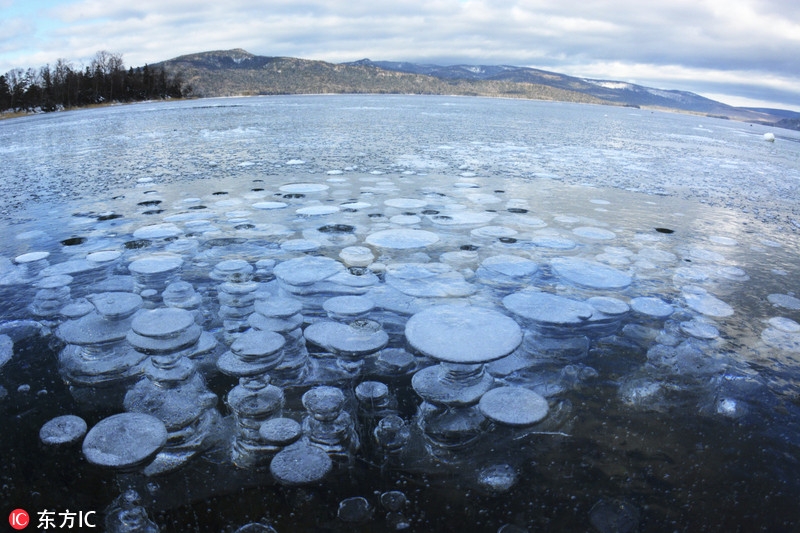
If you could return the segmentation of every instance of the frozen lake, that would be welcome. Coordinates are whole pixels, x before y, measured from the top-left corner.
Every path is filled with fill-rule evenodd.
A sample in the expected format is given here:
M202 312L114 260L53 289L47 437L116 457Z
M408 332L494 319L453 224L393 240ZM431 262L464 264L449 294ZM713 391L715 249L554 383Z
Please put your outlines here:
M94 511L114 518L128 488L162 531L231 531L256 521L282 531L448 531L470 526L479 531L593 530L602 531L790 531L800 522L796 502L800 492L800 211L800 133L729 121L624 108L475 98L396 96L286 96L151 103L36 116L0 122L0 341L1 499L19 508ZM131 433L119 443L102 432L108 427ZM61 415L78 415L59 425L42 426Z

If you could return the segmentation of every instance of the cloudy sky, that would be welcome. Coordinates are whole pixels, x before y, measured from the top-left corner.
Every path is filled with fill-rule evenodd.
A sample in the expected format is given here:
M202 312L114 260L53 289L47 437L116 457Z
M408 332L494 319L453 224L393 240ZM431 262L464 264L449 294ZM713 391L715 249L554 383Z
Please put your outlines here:
M361 59L411 61L444 64L505 64L536 67L584 77L627 81L660 88L688 90L735 105L767 105L800 110L800 2L793 0L394 0L387 2L372 0L224 0L0 0L0 74L16 68L40 67L64 57L77 67L87 63L99 49L122 54L126 66L141 66L193 52L241 47L257 55L288 56L339 62Z

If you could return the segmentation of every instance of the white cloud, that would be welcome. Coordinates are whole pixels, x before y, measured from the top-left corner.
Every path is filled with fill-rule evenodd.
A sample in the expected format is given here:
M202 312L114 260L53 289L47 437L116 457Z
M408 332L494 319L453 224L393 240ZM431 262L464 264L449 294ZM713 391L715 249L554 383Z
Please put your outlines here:
M50 9L54 29L34 31L3 31L0 38L0 71L15 66L33 66L65 56L76 61L86 60L102 49L123 54L127 65L150 63L193 52L240 47L261 55L284 55L335 61L347 61L363 58L454 63L483 63L530 64L587 77L660 80L664 83L698 81L692 76L713 77L723 83L737 83L742 77L763 78L766 89L797 82L800 62L797 52L800 36L800 3L777 0L614 0L585 0L578 5L560 0L521 0L502 2L487 0L399 0L384 3L371 0L289 0L212 2L191 0L81 0Z

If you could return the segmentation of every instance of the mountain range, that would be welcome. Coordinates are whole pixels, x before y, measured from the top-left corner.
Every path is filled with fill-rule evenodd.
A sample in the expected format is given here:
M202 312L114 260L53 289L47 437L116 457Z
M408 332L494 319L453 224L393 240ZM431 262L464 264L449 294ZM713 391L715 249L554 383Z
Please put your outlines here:
M445 66L404 62L362 60L339 64L307 59L253 55L242 48L185 55L153 65L165 69L170 75L180 75L184 84L184 93L200 97L282 94L363 93L459 95L521 98L624 106L691 113L800 129L800 113L776 109L734 107L685 91L658 89L620 81L580 78L538 69L505 65L459 65Z

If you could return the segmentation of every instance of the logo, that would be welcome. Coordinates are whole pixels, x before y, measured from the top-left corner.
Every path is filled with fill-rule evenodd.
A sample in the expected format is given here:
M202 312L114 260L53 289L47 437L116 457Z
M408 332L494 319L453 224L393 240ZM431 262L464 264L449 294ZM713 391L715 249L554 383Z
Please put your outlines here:
M21 530L25 528L29 525L30 521L29 514L25 510L21 509L15 509L10 513L9 518L9 522L12 528L16 530Z

